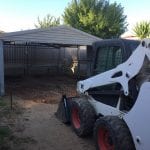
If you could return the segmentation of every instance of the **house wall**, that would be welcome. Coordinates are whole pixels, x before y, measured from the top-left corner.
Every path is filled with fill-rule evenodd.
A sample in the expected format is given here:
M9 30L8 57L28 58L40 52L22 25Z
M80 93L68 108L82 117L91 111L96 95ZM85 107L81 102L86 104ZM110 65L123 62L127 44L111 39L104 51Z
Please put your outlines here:
M86 48L85 46L80 47L80 49L76 48L53 48L45 46L37 45L25 45L20 44L16 45L4 45L4 53L5 71L5 75L8 76L29 75L53 74L60 73L64 73L73 74L72 71L73 69L75 74L80 73L80 75L86 75L87 67L87 63Z

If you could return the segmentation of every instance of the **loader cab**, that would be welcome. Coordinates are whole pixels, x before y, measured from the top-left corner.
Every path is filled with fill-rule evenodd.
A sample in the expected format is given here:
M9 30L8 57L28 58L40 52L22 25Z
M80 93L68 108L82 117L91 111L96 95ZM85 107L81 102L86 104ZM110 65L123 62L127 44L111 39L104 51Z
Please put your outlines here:
M114 68L118 65L122 63L127 60L132 53L137 47L140 43L139 41L131 40L115 39L111 39L109 40L104 40L93 43L93 57L92 72L92 76L93 76L97 74L105 72ZM102 102L103 103L116 107L116 106L118 102L119 95L121 94L121 85L120 85L116 83L114 84L112 84L94 88L89 90L90 95L95 99Z
M111 40L106 40L100 41L93 43L93 50L94 56L92 68L92 75L95 75L100 73L105 72L116 67L118 65L122 63L127 60L132 53L137 47L140 43L139 41L134 40L116 39L109 39Z

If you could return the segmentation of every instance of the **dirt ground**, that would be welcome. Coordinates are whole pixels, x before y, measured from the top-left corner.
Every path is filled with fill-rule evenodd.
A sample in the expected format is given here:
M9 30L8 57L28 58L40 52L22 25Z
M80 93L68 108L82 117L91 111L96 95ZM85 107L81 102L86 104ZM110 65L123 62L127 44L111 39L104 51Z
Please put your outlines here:
M71 127L60 122L54 115L57 109L59 100L60 100L62 94L68 93L67 96L75 96L76 94L75 90L76 86L76 80L66 77L55 77L48 78L48 77L27 78L23 80L24 79L15 79L7 80L7 98L12 94L13 104L17 104L17 107L21 108L22 112L17 115L14 121L14 125L12 128L13 134L9 140L9 146L8 150L66 150L95 150L94 142L92 137L88 137L83 139L76 136ZM12 106L16 108L16 105Z
M67 96L75 96L76 94L76 85L77 79L65 76L56 76L52 75L54 76L43 76L25 77L21 77L7 78L6 81L6 91L7 95L11 95L11 94L21 98L22 99L26 100L30 100L38 102L51 103L58 103L61 98L62 94L67 94Z

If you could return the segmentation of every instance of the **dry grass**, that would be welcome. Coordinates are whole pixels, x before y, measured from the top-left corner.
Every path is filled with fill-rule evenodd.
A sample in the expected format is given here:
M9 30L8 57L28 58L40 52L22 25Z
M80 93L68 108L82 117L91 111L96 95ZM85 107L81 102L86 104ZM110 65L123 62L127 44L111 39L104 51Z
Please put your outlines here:
M12 108L11 110L10 103L10 97L4 96L6 97L1 97L0 100L0 149L5 150L10 150L11 148L10 149L10 144L12 140L12 137L15 125L18 115L22 114L23 110L23 108L19 106L17 106L19 105L15 103L17 102L13 102Z

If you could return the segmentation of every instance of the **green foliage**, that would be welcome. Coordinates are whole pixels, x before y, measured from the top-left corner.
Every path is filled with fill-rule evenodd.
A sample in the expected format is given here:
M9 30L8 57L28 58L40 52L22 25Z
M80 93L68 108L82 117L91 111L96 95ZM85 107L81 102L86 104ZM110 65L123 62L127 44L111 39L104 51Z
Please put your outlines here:
M2 106L6 106L7 105L5 101L1 98L0 99L0 108Z
M0 144L2 144L5 138L9 136L11 132L11 130L6 126L0 126Z
M122 13L124 13L124 9L123 8L120 4L114 3L110 4L108 0L72 0L72 1L65 10L63 15L64 23L67 24L71 25L71 26L79 29L94 35L98 36L102 38L108 38L117 37L124 32L127 26L126 20L126 16Z
M141 39L150 37L150 20L149 22L147 21L143 21L138 23L137 23L133 29L135 35Z
M47 15L41 20L38 16L37 20L37 24L35 24L35 27L38 28L44 28L56 26L60 25L60 18L55 18L55 17L50 15L50 14Z

